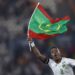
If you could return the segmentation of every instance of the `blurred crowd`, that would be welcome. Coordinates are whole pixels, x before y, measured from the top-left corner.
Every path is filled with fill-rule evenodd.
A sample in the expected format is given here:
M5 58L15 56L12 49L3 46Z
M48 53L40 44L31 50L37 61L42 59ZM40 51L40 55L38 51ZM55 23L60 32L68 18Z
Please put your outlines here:
M50 56L49 51L50 53L49 48L51 46L56 46L61 49L63 57L64 56L66 56L71 58L75 58L75 45L74 47L75 41L75 34L74 36L75 28L75 0L45 0L0 0L0 75L52 75L52 71L51 70L48 66L49 65L44 64L36 58L34 54L30 51L29 45L27 39L27 35L28 23L31 16L34 10L35 6L35 4L39 1L40 1L42 5L43 5L45 10L47 11L49 15L53 17L54 19L58 17L63 17L67 15L71 17L71 21L69 22L67 26L68 26L68 31L65 33L61 35L50 39L44 40L42 40L34 39L36 45L40 51L42 53L49 57Z

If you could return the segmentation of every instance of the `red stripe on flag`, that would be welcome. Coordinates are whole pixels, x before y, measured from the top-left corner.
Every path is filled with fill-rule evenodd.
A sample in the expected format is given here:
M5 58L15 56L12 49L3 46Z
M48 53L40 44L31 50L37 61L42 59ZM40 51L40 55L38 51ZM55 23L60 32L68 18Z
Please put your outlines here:
M52 38L58 35L58 34L51 35L43 34L38 34L30 30L29 31L29 37L38 39L42 40L50 38Z
M57 18L56 17L55 22L59 22L61 20L70 20L70 17L68 16L66 16L62 18Z
M60 18L63 20L70 20L70 17L68 16L63 17L65 18Z
M48 15L48 14L40 4L38 7L38 9L49 19L51 23L54 23L55 22L53 18Z

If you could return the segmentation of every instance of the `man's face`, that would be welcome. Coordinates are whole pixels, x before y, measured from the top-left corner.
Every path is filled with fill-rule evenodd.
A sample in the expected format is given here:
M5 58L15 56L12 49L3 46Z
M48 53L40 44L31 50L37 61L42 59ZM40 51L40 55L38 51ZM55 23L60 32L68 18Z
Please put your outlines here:
M59 50L57 49L59 48L52 48L51 51L51 55L54 60L59 60L61 58L61 54Z

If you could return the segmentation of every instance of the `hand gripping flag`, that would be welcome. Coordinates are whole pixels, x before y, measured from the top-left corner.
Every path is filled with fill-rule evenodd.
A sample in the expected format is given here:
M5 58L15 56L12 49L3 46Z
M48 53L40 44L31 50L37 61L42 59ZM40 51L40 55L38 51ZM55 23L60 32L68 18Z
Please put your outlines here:
M66 25L69 21L70 20L69 16L65 16L64 18L56 18L55 20L47 14L47 13L42 6L38 3L33 13L29 22L28 29L28 36L32 38L43 39L51 38L63 33L67 31L67 26Z

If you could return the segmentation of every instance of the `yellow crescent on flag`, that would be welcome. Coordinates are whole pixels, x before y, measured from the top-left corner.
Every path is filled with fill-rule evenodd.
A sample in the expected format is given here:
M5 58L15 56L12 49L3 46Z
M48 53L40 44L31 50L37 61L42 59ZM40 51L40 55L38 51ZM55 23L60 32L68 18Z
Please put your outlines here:
M50 32L52 31L48 29L44 30L41 25L43 24L40 24L39 27L39 29L44 31L45 32ZM60 29L61 25L59 23L56 29L58 31ZM48 24L45 26L50 28L52 24Z

